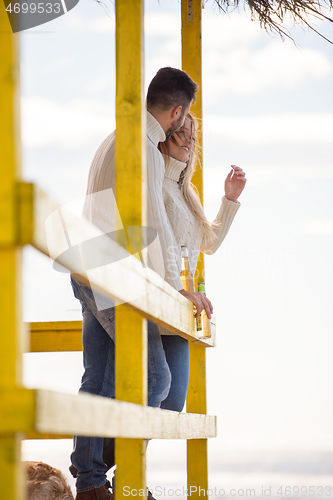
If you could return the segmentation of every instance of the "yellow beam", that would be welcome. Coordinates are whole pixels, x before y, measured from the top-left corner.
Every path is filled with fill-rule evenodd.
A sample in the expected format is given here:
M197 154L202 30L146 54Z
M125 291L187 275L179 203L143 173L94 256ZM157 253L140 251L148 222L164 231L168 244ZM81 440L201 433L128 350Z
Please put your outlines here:
M38 322L26 323L24 326L28 334L25 348L25 352L50 352L73 351L82 351L82 321L56 321L54 322ZM213 346L215 343L215 324L212 322L212 337L211 341Z
M116 398L121 400L143 405L147 405L147 326L141 315L122 306L118 305L116 308L116 360L115 364L116 372Z
M68 434L60 434L44 433L40 433L36 431L32 430L33 431L29 431L24 434L24 438L25 440L29 440L48 439L46 440L55 439L72 439L74 435Z
M82 321L59 321L55 322L35 322L26 325L30 328L30 341L28 341L26 349L27 352L46 352L69 351L82 351Z
M4 2L0 3L0 31L1 35L0 52L0 135L1 139L0 158L0 274L0 309L1 325L0 348L0 391L14 390L16 386L21 384L21 354L22 350L21 323L21 249L15 246L18 238L17 213L16 180L20 177L19 124L18 96L19 68L19 35L13 35L5 9ZM1 496L7 500L19 500L23 498L22 477L20 459L20 436L3 434L10 428L7 410L11 412L13 408L9 409L5 408L1 405L1 414L7 414L0 420L0 470ZM12 404L19 404L19 400L13 398Z
M121 221L124 227L133 226L147 226L146 189L146 143L144 99L144 47L143 42L144 0L116 0L116 140L115 149L116 171L116 199ZM116 398L144 405L147 405L147 321L137 312L130 310L123 305L117 305L115 318L116 322ZM131 489L141 490L146 498L146 482L145 441L139 440L116 439L116 447L115 451L117 467L116 500L124 496L122 487L127 486Z
M196 101L191 107L191 111L201 122L202 118L202 55L201 32L201 4L200 0L182 0L181 7L182 29L182 69L189 74L192 79L199 85ZM200 162L193 178L194 183L198 189L202 203L203 201L203 189L202 166L202 135L201 133L199 138L200 142L199 155Z
M20 326L21 317L20 313L21 259L21 250L15 247L17 240L17 218L16 180L20 175L19 155L17 150L18 132L18 65L18 35L12 35L4 4L0 5L0 29L1 33L0 54L0 107L1 111L0 128L1 145L0 152L0 171L1 175L0 190L0 285L0 307L2 322L1 328L3 333L0 340L1 344L0 353L0 386L13 386L21 382L20 335Z
M188 393L186 403L186 408L187 412L194 413L206 414L206 371L205 348L190 342L190 373ZM187 440L187 485L190 492L190 486L197 488L196 492L201 488L208 491L208 465L207 438L200 440Z
M26 483L24 479L24 473L21 458L21 443L22 435L18 434L12 437L6 436L0 438L0 469L1 471L0 476L3 481L1 488L1 497L5 500L22 500L26 498Z
M0 126L1 140L0 160L1 176L0 190L1 195L0 200L0 219L1 223L0 238L0 246L3 247L10 247L17 242L17 221L15 193L14 187L16 180L21 176L21 169L18 144L19 132L19 109L18 105L19 99L19 35L12 35L11 29L4 4L2 3L0 9L0 24L1 32L0 55L0 86L1 90L0 94L1 114Z
M35 392L32 390L24 388L7 388L5 389L0 389L0 406L1 410L0 415L0 436L11 434L21 431L27 432L34 429L35 415L35 408L36 404L35 399Z
M202 0L182 0L181 8L182 24L182 67L200 87L195 104L191 107L191 111L199 120L202 124L202 46L201 42ZM188 412L201 413L206 413L206 355L205 348L190 342L190 376L186 407ZM187 483L189 491L197 491L201 488L207 492L208 486L207 445L207 440L187 441ZM203 204L203 183L202 132L199 139L200 163L192 180L198 189ZM204 258L201 252L195 274L196 284L201 281L205 281L204 274Z
M35 190L36 188L33 183L29 183L20 181L16 185L16 189L18 204L18 218L17 216L18 236L17 234L18 243L22 245L27 244L32 244L35 230L35 213L34 209L35 195ZM43 226L43 232L45 229Z
M202 498L205 494L199 492L205 491L207 496L208 486L208 464L207 443L207 439L201 439L197 440L187 440L187 488L190 493L189 498Z
M182 69L189 74L194 81L199 85L196 101L191 107L191 111L198 120L201 126L202 120L202 50L201 35L202 13L202 6L200 0L182 0L181 7L182 31ZM199 143L198 153L199 155L199 161L192 180L198 190L202 204L203 204L203 146L202 131L200 131L198 139ZM196 287L198 282L205 281L204 274L204 255L200 253L195 275Z

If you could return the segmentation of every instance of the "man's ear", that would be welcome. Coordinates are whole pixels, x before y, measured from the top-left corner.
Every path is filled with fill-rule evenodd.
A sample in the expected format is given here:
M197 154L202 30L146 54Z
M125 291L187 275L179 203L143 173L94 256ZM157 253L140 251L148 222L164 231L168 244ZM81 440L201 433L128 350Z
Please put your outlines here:
M177 106L171 109L171 116L172 120L174 120L178 119L181 115L182 110L182 106Z

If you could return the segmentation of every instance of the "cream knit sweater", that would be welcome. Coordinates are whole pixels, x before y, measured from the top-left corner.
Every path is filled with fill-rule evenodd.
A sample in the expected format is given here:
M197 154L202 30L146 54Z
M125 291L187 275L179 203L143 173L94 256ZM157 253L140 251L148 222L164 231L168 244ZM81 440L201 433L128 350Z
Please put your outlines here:
M184 288L179 276L181 267L179 252L170 257L169 249L175 248L177 244L165 209L162 191L165 167L163 157L157 147L158 143L165 141L166 136L161 126L151 114L147 111L147 198L148 226L154 228L157 232L162 252L156 250L152 255L154 262L150 261L151 267L157 272L172 286L178 291ZM83 212L83 216L106 233L110 233L116 230L116 221L117 209L114 196L115 190L115 131L102 142L95 155L89 173L87 189Z
M221 207L215 220L221 224L212 243L208 244L203 236L203 230L196 220L183 197L178 184L180 174L187 164L168 158L167 168L163 157L157 148L159 142L165 141L165 133L160 125L151 114L147 111L147 138L148 226L153 228L157 231L163 254L163 263L155 262L153 268L162 275L166 281L178 291L184 288L179 276L181 268L180 263L180 246L184 244L188 245L191 270L194 272L200 250L205 253L210 254L215 252L222 242L240 205L232 202L223 197ZM117 209L114 196L115 188L115 131L102 142L95 155L89 173L83 216L106 233L115 232ZM163 328L165 334L169 332Z
M197 221L187 204L182 194L179 184L179 177L186 164L169 157L165 157L166 166L165 170L163 186L163 197L166 210L177 244L175 252L179 254L181 245L187 245L189 254L190 268L194 275L200 251L207 254L213 254L219 247L227 234L236 213L240 206L239 202L233 202L223 196L220 208L214 222L220 225L215 231L215 239L209 243L205 238L203 228ZM163 327L159 327L161 335L168 335L173 334ZM168 255L171 262L172 260L172 255Z

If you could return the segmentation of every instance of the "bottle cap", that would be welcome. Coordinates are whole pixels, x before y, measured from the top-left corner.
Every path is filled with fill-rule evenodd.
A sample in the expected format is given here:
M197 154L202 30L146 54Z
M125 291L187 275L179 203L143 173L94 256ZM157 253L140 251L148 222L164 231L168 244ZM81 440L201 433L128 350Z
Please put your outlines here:
M187 245L182 245L181 248L181 257L187 258L189 257L188 252L188 250Z

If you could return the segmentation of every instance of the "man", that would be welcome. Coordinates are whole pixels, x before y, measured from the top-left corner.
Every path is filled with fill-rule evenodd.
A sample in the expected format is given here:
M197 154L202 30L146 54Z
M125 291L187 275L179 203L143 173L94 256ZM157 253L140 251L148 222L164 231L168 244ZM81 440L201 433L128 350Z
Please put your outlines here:
M197 86L186 73L180 70L168 67L159 70L151 82L147 94L147 132L148 226L157 231L165 264L165 280L178 291L194 303L198 315L204 307L210 318L211 304L203 294L185 291L180 280L180 255L167 251L177 245L164 207L162 185L164 177L164 160L157 146L182 126L197 92ZM115 309L113 301L92 290L89 285L73 274L72 283L74 294L81 301L83 318L83 353L85 370L82 380L80 391L114 398L114 371ZM93 438L76 436L74 440L74 450L71 456L72 463L71 472L77 476L77 500L105 500L113 498L106 485L106 471L114 465L114 439ZM115 222L104 204L109 203L108 193L114 192L115 180L115 133L111 133L101 145L95 154L89 174L87 193L83 213L84 217L108 234L115 230ZM148 406L159 407L168 394L171 381L171 377L157 325L148 321Z

